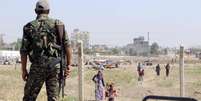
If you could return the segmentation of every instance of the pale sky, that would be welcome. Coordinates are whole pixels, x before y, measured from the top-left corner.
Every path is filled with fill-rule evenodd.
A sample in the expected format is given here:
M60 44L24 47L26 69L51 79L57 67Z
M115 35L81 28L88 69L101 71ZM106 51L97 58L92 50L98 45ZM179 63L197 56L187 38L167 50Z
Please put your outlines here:
M69 33L71 33L73 29L78 28L83 31L89 31L91 34L91 44L105 44L114 46L116 45L120 46L125 45L132 42L134 37L143 36L147 36L147 32L150 32L150 38L151 42L158 42L162 46L171 46L173 47L178 46L181 44L188 47L193 46L201 45L201 0L49 0L50 4L51 12L50 17L60 19L66 24L66 28ZM0 3L0 33L4 33L5 35L6 42L10 42L14 41L18 38L22 38L22 31L23 25L32 20L35 19L36 16L34 12L36 0L1 0Z

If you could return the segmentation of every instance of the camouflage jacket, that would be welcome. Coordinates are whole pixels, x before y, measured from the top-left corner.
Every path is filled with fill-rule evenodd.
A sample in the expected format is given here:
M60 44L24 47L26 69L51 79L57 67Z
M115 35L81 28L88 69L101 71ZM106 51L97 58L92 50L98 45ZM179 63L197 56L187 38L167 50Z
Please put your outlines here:
M63 24L61 21L53 19L51 19L46 15L39 15L36 19L36 20L30 22L24 26L23 31L22 45L20 50L20 54L23 55L28 55L31 62L35 62L34 61L39 59L44 56L51 57L57 57L61 54L59 54L59 49L55 48L54 45L58 45L59 41L59 36L56 30L56 25L59 24ZM64 45L70 46L69 38L68 37L66 32L65 31L63 38Z

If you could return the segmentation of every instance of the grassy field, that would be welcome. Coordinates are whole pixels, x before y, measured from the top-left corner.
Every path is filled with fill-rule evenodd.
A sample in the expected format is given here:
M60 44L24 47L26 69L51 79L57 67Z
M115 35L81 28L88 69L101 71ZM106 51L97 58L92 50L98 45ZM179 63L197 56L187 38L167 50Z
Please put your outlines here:
M131 66L127 66L124 68L112 69L108 69L104 70L104 74L105 82L114 82L115 86L118 91L118 96L116 101L141 101L144 96L149 95L160 95L175 96L179 96L179 72L178 65L171 65L171 72L169 78L165 77L165 74L164 65L161 65L162 70L161 71L161 76L157 77L153 67L147 67L145 70L145 75L144 80L143 82L139 82L137 81L137 77L136 66L132 65ZM10 66L1 65L0 68L0 101L21 101L22 99L23 93L23 89L25 82L22 81L21 76L21 72L19 66L15 69L14 66L10 65ZM201 100L201 64L186 64L185 67L185 95L188 97L192 97ZM78 91L78 83L77 68L74 68L71 73L71 77L66 80L66 84L65 91L66 96L65 101L77 101ZM85 99L88 100L94 100L94 84L91 79L97 72L96 70L90 69L85 69L84 78L85 82L84 85ZM47 101L46 98L46 91L44 87L43 87L41 91L37 101Z

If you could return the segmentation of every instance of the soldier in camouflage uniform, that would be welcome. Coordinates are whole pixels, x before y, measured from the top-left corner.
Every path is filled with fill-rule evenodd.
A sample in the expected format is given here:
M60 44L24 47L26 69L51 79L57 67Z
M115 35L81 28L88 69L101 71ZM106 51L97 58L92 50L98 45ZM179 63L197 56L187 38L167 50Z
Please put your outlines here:
M46 0L41 0L37 2L35 11L37 15L37 16L36 20L34 20L25 25L23 31L22 45L20 51L21 55L22 67L22 77L24 81L26 81L25 87L24 90L24 94L23 101L35 101L40 91L42 86L45 82L48 99L48 101L58 101L59 91L59 81L58 83L59 77L59 72L60 65L58 64L52 67L48 66L52 61L50 60L60 57L60 50L54 47L54 45L59 43L58 42L60 41L58 37L59 37L56 27L56 25L60 25L64 24L61 21L57 20L51 19L48 17L49 11L49 6ZM67 35L66 31L63 36L63 42L65 49L66 63L65 76L69 76L70 71L71 59L71 50L69 40L67 36ZM27 63L27 56L28 56L31 63L30 70L28 74L26 67Z

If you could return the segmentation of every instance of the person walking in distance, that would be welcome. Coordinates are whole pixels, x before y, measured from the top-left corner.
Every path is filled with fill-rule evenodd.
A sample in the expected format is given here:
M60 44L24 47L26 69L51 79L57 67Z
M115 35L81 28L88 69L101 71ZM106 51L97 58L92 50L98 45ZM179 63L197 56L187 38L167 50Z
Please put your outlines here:
M143 81L144 72L144 68L142 64L140 63L139 62L137 68L138 74L139 76L138 81Z
M156 71L157 76L160 76L160 69L161 71L159 63L156 67L155 71Z
M168 77L169 76L170 68L169 62L165 67L166 73L166 77Z

